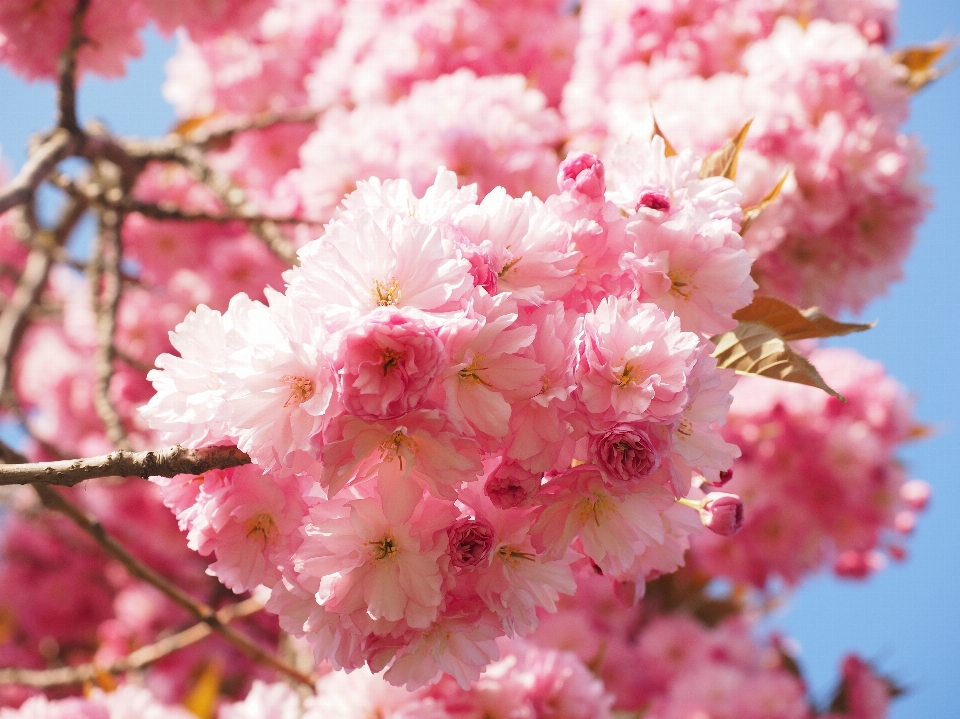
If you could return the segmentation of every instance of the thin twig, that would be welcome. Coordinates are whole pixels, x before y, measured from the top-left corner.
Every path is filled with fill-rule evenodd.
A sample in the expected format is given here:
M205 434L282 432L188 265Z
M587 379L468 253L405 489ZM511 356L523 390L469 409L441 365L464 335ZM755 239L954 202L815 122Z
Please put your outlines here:
M211 145L215 145L231 138L235 135L243 132L266 129L279 124L290 124L313 123L319 118L322 112L311 108L301 108L294 110L283 112L268 111L246 119L227 127L213 128L208 130L202 127L183 135L185 140L204 149Z
M247 200L245 192L225 175L217 171L207 163L202 152L198 148L185 144L175 154L175 158L200 182L207 186L234 212L242 216L255 216L259 214L255 206ZM268 220L250 220L249 224L251 231L258 236L277 257L287 263L294 264L298 262L295 248L290 241L281 231L277 224Z
M72 486L89 479L105 477L140 477L145 479L153 476L172 477L182 474L198 475L213 469L224 469L250 463L250 458L234 446L218 446L194 449L176 445L162 450L137 452L118 450L103 456L35 463L7 463L0 466L0 485L44 484L49 485Z
M4 397L9 389L11 371L14 354L27 325L30 311L39 301L53 262L53 254L57 248L61 247L82 216L86 206L81 202L73 201L65 209L55 228L51 231L41 230L34 225L32 217L27 223L32 233L31 243L33 248L28 255L23 272L11 298L0 313L0 398Z
M73 10L71 17L70 35L66 46L60 54L58 61L58 107L59 113L58 126L74 133L78 131L76 106L77 54L86 40L83 34L83 23L91 0L78 0Z
M72 503L52 487L34 483L34 488L44 505L66 515L78 526L93 538L104 551L123 565L132 576L153 586L170 599L193 615L197 621L205 623L256 662L270 667L297 681L313 687L313 679L290 666L273 654L254 643L250 638L218 620L216 613L211 607L193 598L177 586L131 555L116 539L109 535L99 521Z
M196 643L211 635L214 631L208 623L200 622L182 631L140 648L106 666L89 663L43 670L34 670L19 668L0 669L0 686L12 684L44 689L59 686L77 685L87 682L94 682L105 674L116 675L143 668L174 652ZM251 598L218 610L214 616L222 626L233 620L254 614L263 608L263 603Z
M114 372L114 360L116 356L115 339L118 312L123 285L120 268L122 249L120 233L123 215L113 210L105 210L100 213L100 238L97 246L102 270L93 289L99 299L95 308L98 343L94 358L96 378L93 400L94 406L103 424L106 436L110 442L121 449L130 449L130 444L125 431L122 418L109 395L110 387Z
M82 183L62 173L52 173L48 179L50 183L72 196L80 198L96 206L119 210L125 213L136 213L152 219L161 220L190 221L205 221L217 223L242 222L271 222L279 224L323 224L319 222L297 217L276 217L257 214L223 213L211 213L202 211L183 209L169 202L151 203L124 196L114 201L109 200L104 192L92 183Z
M76 139L69 131L59 128L38 146L21 168L16 177L0 191L0 215L14 207L29 202L36 188L59 162L73 152L77 144Z

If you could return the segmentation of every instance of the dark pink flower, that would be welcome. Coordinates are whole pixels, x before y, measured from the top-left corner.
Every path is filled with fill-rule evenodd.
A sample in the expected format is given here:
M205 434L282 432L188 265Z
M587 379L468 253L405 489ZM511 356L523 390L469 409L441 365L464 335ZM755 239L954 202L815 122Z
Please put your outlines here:
M730 536L739 532L743 525L744 518L743 503L740 497L734 494L715 492L707 495L700 511L701 520L706 527L712 531L723 536Z
M482 519L464 519L459 520L449 527L448 531L449 543L449 553L452 563L455 567L464 568L478 566L486 560L494 543L494 529L490 523Z
M561 191L577 191L588 197L595 199L603 196L606 188L604 166L596 155L589 153L571 154L561 165L558 176L558 184Z
M650 475L660 467L661 459L661 450L656 441L644 427L644 423L620 423L601 433L593 434L591 438L591 455L607 481L626 482L639 480Z
M504 461L489 476L484 487L484 492L494 505L501 509L508 509L524 505L538 493L542 479L542 474L530 472L518 464Z
M642 207L644 207L658 211L664 211L669 212L671 205L670 199L664 193L649 191L641 194L635 209L638 210Z
M335 364L340 386L341 401L346 410L357 417L371 420L395 418L421 407L443 366L443 347L435 332L413 311L390 308L379 308L364 317L354 326L345 330L338 358Z

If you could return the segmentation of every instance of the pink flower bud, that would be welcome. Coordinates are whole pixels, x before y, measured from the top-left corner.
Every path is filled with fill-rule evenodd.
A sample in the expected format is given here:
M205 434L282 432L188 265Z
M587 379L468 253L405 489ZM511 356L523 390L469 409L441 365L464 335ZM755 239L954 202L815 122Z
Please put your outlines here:
M742 528L744 519L743 503L739 495L719 492L714 492L707 495L700 511L701 520L706 527L712 531L723 536L730 536L736 534Z
M638 210L643 207L663 212L664 211L668 212L671 207L670 199L663 193L649 191L641 194L635 209Z
M449 546L449 552L452 564L456 567L464 568L477 566L484 562L488 556L494 541L494 529L490 523L482 519L465 519L459 520L448 528Z
M484 487L484 492L494 505L501 509L508 509L524 505L538 493L542 480L542 474L532 473L517 464L504 461L488 478Z
M921 511L927 506L931 493L929 484L921 480L914 479L906 482L901 486L899 493L902 500L914 510Z
M834 564L834 571L838 576L855 579L864 579L874 572L882 568L884 563L882 555L873 551L846 550L837 557Z
M605 191L605 168L597 156L591 153L580 153L571 155L561 164L558 176L558 184L561 191L577 191L590 198L594 199L602 197Z
M905 510L903 511L897 512L894 518L894 528L898 533L906 535L912 533L916 525L916 515L913 511Z

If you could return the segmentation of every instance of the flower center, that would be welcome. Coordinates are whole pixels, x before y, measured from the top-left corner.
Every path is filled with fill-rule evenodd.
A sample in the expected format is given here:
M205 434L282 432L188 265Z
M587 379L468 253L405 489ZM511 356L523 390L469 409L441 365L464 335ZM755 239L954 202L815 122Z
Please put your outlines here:
M536 558L534 554L522 551L513 545L505 544L499 547L496 552L497 556L509 566L513 569L517 569L522 561L535 561Z
M397 430L379 445L381 460L387 462L398 461L400 470L403 471L404 467L404 454L415 455L418 450L416 443L410 438L405 435L402 430Z
M393 537L387 535L380 540L375 542L367 542L366 544L371 547L371 553L375 561L393 558L399 551L399 547L397 546Z
M374 301L377 306L392 306L397 304L401 297L401 292L399 284L396 278L391 278L385 284L378 280L374 280L374 285L371 291Z
M515 266L522 260L522 256L512 259L504 264L503 268L498 272L498 278L503 279L511 269Z
M261 541L264 549L278 538L279 534L279 529L275 521L271 515L266 513L259 513L247 521L246 528L246 538Z
M585 524L592 520L599 526L603 522L616 514L616 506L614 501L609 495L595 493L591 496L585 497L578 501L576 507L577 515L581 524Z
M668 291L676 297L681 298L685 300L689 299L690 295L695 288L691 283L692 276L690 272L674 271L667 274L671 282L671 289Z
M482 356L478 354L469 365L461 369L458 374L461 380L474 384L481 384L489 387L488 382L481 377L479 373L489 369L482 365L483 360Z
M281 382L290 385L290 395L283 407L299 406L313 397L315 393L315 385L312 379L297 376L287 375L281 376Z
M617 385L622 388L638 382L646 373L640 366L634 366L632 362L628 361L620 372L615 375Z
M385 377L388 373L388 372L398 367L405 357L404 353L389 348L385 348L382 353L383 363L383 373Z

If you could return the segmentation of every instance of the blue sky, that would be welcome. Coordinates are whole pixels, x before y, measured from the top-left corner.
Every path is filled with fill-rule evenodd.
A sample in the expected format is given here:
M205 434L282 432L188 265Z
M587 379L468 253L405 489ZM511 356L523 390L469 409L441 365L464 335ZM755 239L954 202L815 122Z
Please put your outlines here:
M917 417L936 428L937 436L909 447L902 455L913 476L930 481L935 496L910 545L911 555L906 564L893 566L865 583L840 582L826 576L803 586L772 621L800 642L802 664L818 697L827 695L845 652L855 650L909 687L911 692L894 706L893 719L922 719L960 716L960 526L955 512L960 506L960 484L958 480L960 428L960 318L960 139L960 73L954 72L916 96L908 129L921 136L929 154L926 182L934 188L935 209L928 216L906 269L906 279L864 312L862 317L880 320L875 330L838 341L882 362L917 398ZM162 101L163 62L173 52L174 42L151 33L147 39L147 52L121 81L88 80L82 88L79 108L82 119L100 118L117 132L147 136L163 133L173 122L172 110ZM49 125L54 117L53 87L49 84L25 84L0 67L0 147L12 170L22 164L29 135ZM960 0L902 0L897 44L903 46L960 34Z

